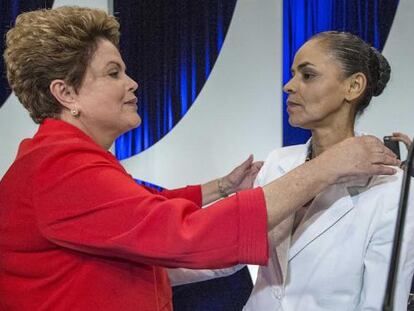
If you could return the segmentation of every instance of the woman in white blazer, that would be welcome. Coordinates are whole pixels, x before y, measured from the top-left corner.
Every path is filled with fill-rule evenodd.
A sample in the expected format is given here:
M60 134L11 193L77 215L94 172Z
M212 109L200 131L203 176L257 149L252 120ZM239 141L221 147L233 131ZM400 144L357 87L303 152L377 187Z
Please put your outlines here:
M350 181L330 186L300 209L296 214L287 218L269 233L269 261L267 266L260 267L253 291L243 311L304 311L381 310L389 267L402 175L401 171L393 176L380 176ZM368 106L372 97L381 94L390 77L390 66L382 55L359 38L349 33L337 32L323 32L310 39L296 54L292 68L293 77L283 88L288 94L288 104L289 121L292 125L312 130L312 137L306 144L277 149L268 156L258 176L255 184L260 187L278 178L348 137L355 136L354 127L356 117ZM394 310L399 311L407 309L407 303L414 267L414 209L411 197L408 211L400 260ZM230 269L193 271L193 270L169 271L172 283L181 284L228 275L238 270L242 266L237 266Z
M359 310L381 310L387 278L401 183L401 172L394 176L380 176L334 185L325 190L270 232L270 259L267 266L259 268L258 276L252 293L244 309L249 311L296 310L324 311ZM312 137L307 144L277 149L270 154L258 176L256 184L263 185L282 176L307 160L317 156L338 142L355 135L354 130L355 119L368 105L372 97L381 94L390 77L390 66L382 55L359 38L349 33L337 32L325 32L316 35L303 45L297 53L292 66L292 78L283 88L288 93L287 108L291 125L312 130ZM414 219L412 206L410 206L404 236L394 310L406 310L409 291L414 268Z

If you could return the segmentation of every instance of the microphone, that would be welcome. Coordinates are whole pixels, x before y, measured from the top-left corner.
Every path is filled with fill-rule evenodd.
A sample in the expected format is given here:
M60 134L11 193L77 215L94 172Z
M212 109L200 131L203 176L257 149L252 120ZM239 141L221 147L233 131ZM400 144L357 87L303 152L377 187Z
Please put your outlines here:
M414 143L412 143L409 150L404 170L402 186L401 188L399 205L395 230L394 239L392 250L391 260L389 270L387 284L382 311L393 311L395 307L393 307L397 277L398 268L402 241L409 195L411 177L414 176L413 161L413 155Z

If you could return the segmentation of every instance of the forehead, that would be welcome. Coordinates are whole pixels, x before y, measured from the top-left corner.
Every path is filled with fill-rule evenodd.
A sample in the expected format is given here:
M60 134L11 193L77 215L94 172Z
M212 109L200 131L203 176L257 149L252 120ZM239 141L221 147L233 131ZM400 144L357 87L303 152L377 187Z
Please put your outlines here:
M97 69L101 69L108 65L109 63L113 62L117 63L123 67L125 67L124 63L118 50L110 41L102 39L98 41L96 50L93 55L90 63L90 67Z
M318 67L320 69L326 68L332 66L339 70L337 62L329 52L325 45L318 39L313 39L306 42L297 52L294 58L294 61L292 67L294 69L304 63L310 63L314 65L314 67Z

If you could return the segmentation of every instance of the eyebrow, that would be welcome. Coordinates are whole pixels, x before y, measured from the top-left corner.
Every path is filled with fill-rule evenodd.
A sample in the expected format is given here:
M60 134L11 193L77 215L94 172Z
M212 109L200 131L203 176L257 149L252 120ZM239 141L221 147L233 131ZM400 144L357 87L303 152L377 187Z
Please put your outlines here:
M113 64L114 65L115 65L120 69L122 69L123 68L121 64L115 61L110 61L106 64L105 68L106 68ZM125 69L126 71L126 66Z
M298 65L297 68L299 70L300 70L308 66L312 66L315 67L315 65L311 63L306 61L307 62L304 62ZM292 69L291 67L291 71L294 71L293 67Z

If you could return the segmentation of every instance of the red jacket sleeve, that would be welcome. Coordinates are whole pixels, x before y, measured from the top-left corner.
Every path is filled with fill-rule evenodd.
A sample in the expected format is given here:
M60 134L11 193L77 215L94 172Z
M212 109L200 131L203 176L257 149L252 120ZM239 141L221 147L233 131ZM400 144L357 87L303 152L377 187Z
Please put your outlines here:
M156 190L149 187L143 187L146 189L150 192L154 194L159 194L167 198L181 198L189 200L193 202L198 206L202 206L202 199L201 186L199 185L192 185L194 186L189 186L182 188L174 189L168 190L170 189L165 189L161 191L160 192Z
M204 209L200 209L198 204L183 198L169 198L165 195L154 194L136 183L123 169L118 163L107 154L86 146L76 151L71 146L47 149L41 156L42 162L33 181L33 191L32 195L38 224L43 236L56 244L82 252L99 255L121 257L141 263L171 267L206 268L217 268L241 263L266 264L268 256L267 239L267 220L264 197L261 188L241 192L228 199L220 201Z

